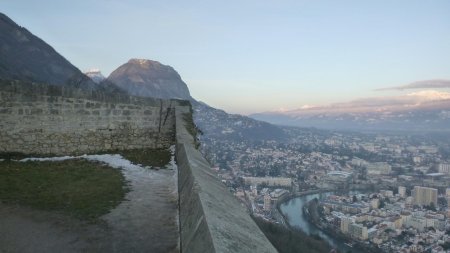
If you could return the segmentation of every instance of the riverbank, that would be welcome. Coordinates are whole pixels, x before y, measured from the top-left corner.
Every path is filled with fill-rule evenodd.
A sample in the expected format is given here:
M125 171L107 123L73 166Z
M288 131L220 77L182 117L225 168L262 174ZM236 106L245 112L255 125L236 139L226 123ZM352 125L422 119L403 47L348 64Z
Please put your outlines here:
M313 190L305 191L302 192L290 193L286 195L280 197L275 204L277 206L272 210L276 212L274 215L278 222L287 228L292 229L294 229L289 223L287 218L280 209L280 206L285 203L295 198L301 197L313 194L317 194L331 192L330 189L317 189Z
M344 190L335 189L329 188L324 188L305 191L290 193L279 198L276 203L277 209L279 209L279 206L284 203L294 198L301 197L308 195L322 193L343 192L362 191L362 192L375 189L380 188L375 185L352 184L351 184L348 189Z
M340 241L336 240L324 233L319 229L312 224L306 219L302 213L302 209L305 204L310 200L323 197L324 195L331 194L330 192L325 192L321 191L315 191L315 193L307 192L299 193L300 197L289 198L287 195L285 198L286 202L279 203L279 211L285 218L286 222L286 226L290 229L295 230L299 230L307 235L312 238L321 238L324 244L328 244L332 248L337 249L341 252L347 252L350 248L346 246Z
M350 252L356 253L357 252L363 252L365 251L358 250L345 244L346 240L342 240L339 238L335 238L333 235L322 230L313 224L304 216L302 211L307 202L316 198L319 199L334 193L335 191L327 189L320 189L322 190L317 190L297 193L286 196L277 203L277 209L286 221L286 226L291 229L301 230L302 231L311 237L319 237L331 247L343 253Z
M317 208L317 205L311 205L313 200L307 201L307 205L303 206L302 212L306 219L313 225L325 233L334 238L338 240L346 242L346 246L347 245L352 248L352 253L354 249L356 252L379 253L384 253L379 249L373 245L364 243L360 241L354 240L346 235L335 229L329 227L329 225L321 223L319 219L313 218L311 212L315 212L318 213ZM310 210L312 209L316 209L315 211Z

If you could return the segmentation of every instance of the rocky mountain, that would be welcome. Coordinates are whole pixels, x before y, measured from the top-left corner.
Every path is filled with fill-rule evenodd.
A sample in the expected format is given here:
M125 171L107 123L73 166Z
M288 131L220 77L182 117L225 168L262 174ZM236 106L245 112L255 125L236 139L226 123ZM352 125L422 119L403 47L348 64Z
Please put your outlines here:
M31 33L26 29L18 25L4 14L0 13L0 78L7 80L17 80L38 82L56 85L73 85L91 89L95 87L95 83L88 78L78 69L58 53L49 45L42 40Z
M213 108L204 103L197 101L191 97L187 86L182 80L180 76L172 67L164 65L155 61L139 59L131 59L125 64L113 71L107 80L113 82L123 89L134 95L147 97L174 98L190 100L194 109L194 120L207 138L219 139L242 140L280 140L285 138L285 134L282 129L271 124L259 121L240 115L229 114L221 110Z
M129 92L130 94L140 96L162 98L166 99L170 98L183 99L191 99L191 97L187 85L183 81L178 73L171 67L160 63L156 61L141 59L132 59L122 65L111 73L107 79L116 84L121 88Z
M102 82L102 81L106 79L104 75L103 75L99 69L91 69L83 73L87 76L93 81L98 84Z

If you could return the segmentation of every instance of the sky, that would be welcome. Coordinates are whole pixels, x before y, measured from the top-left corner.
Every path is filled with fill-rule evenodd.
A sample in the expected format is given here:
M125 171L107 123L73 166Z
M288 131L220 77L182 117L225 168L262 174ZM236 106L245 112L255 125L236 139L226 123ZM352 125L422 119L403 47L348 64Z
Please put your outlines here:
M52 0L1 0L0 11L48 43L81 70L100 68L105 76L132 58L142 58L156 60L175 68L187 84L193 97L210 105L230 112L243 114L282 109L295 109L307 105L329 104L366 97L397 95L405 91L381 88L402 86L418 81L434 79L450 79L450 0L419 1L415 0L331 1L314 0L308 1L241 0L217 1L87 0L68 1Z

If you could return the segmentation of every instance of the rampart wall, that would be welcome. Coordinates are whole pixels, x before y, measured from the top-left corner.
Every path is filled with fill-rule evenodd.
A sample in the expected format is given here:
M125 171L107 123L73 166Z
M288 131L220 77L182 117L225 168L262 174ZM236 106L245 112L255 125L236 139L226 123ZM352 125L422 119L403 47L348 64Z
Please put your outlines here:
M16 83L12 82L0 84L0 152L7 153L15 152L29 154L51 154L58 155L92 153L101 151L143 148L166 148L174 143L175 130L174 125L174 107L179 101L122 96L112 97L98 93L96 99L92 99L89 95L74 89L27 83Z
M195 147L195 138L188 132L186 124L184 115L190 115L189 107L176 107L176 155L179 171L178 181L180 208L181 248L182 252L228 252L251 253L255 252L273 253L277 252L248 214L245 209L218 178L205 158Z

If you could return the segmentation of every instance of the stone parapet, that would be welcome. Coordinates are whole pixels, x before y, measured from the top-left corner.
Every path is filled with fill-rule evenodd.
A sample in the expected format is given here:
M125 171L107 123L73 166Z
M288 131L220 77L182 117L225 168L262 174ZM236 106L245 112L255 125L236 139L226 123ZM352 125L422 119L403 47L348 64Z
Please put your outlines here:
M245 209L218 178L212 170L209 164L202 155L195 147L195 140L186 128L185 115L190 114L189 107L175 107L177 149L176 156L179 173L178 182L179 186L180 206L181 248L182 252L232 252L241 253L265 252L269 253L277 252L248 214Z

